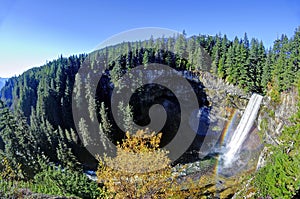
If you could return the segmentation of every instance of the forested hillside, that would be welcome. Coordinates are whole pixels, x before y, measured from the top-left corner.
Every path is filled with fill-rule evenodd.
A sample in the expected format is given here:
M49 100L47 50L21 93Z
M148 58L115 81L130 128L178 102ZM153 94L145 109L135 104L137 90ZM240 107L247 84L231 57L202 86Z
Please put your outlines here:
M297 28L293 36L289 38L285 35L280 36L268 50L262 42L254 38L248 39L247 34L242 38L235 37L231 42L226 35L219 34L215 36L202 35L189 37L183 34L168 38L161 38L135 42L126 42L95 51L89 55L84 54L71 56L67 58L63 57L51 61L40 67L31 69L17 77L10 78L1 90L0 119L0 157L6 159L13 170L21 169L24 179L34 179L36 175L41 172L40 162L53 163L80 173L84 169L96 169L97 161L86 151L85 146L89 144L90 138L87 136L80 140L75 126L79 126L79 130L82 135L89 131L98 131L105 147L107 138L116 143L122 140L125 135L115 124L110 108L110 97L113 89L121 89L122 85L117 84L118 79L129 70L137 66L152 63L158 63L167 65L179 71L188 71L194 75L201 71L209 71L229 83L237 86L249 93L254 92L264 95L268 93L274 101L278 101L281 92L286 92L294 86L300 74L300 28ZM85 101L89 106L89 113L77 124L73 123L72 102L79 106ZM141 110L140 115L144 115L144 110L126 106L120 103L119 108L120 113L126 118L133 118L142 123L148 118L137 116L137 110ZM176 104L174 98L168 91L155 95L157 101L167 96L170 103ZM90 71L84 76L78 72L84 63ZM86 124L95 121L100 121L99 129L94 129ZM176 124L165 128L166 133L177 128ZM197 94L205 99L205 93L201 90L194 90ZM91 82L91 80L102 76L100 82ZM94 88L97 88L96 96L90 96ZM169 141L165 134L162 138L162 143ZM208 105L209 101L203 100L198 103ZM96 119L91 113L96 112ZM125 128L130 129L130 125Z
M243 39L236 38L230 42L225 35L207 36L201 35L188 38L183 35L171 38L149 39L151 40L141 42L123 43L116 46L110 47L94 52L96 56L95 60L105 60L105 67L113 69L112 75L112 79L116 78L113 73L121 69L131 68L143 64L150 62L166 63L179 70L207 70L215 73L228 82L239 86L247 91L261 93L265 93L270 86L279 92L289 89L292 85L299 70L299 50L300 30L297 29L294 36L289 39L284 35L275 41L273 47L266 50L262 42L255 39L248 40L246 33ZM80 55L67 58L60 57L59 59L52 61L41 67L32 69L17 77L11 78L1 92L1 99L10 107L21 111L27 119L31 116L31 107L40 115L44 117L56 128L60 126L64 129L72 128L72 122L66 121L63 116L67 115L66 110L68 105L75 80L75 76L82 63L87 55ZM57 107L59 111L51 114L52 109L47 107ZM166 49L170 52L174 52L175 54L160 51L160 49ZM208 65L205 59L210 59L212 64ZM188 61L183 61L182 57L188 58ZM205 54L204 50L209 54L208 58ZM86 77L76 77L79 78L88 78ZM92 59L91 55L88 59Z

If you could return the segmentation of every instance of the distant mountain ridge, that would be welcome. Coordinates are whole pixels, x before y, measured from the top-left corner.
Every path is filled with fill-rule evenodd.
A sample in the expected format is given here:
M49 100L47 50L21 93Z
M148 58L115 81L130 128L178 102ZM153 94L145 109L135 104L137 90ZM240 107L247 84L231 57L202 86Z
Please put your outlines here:
M9 78L1 78L0 76L0 90L4 87L5 83Z

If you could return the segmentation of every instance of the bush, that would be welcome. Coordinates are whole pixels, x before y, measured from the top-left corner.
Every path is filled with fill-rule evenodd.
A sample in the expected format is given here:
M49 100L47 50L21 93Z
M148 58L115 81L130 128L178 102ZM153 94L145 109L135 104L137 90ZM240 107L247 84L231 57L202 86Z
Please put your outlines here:
M39 193L54 195L71 196L77 196L81 198L98 198L99 194L98 186L96 182L90 180L86 175L81 172L71 170L66 168L64 169L60 167L51 166L47 166L43 171L37 174L34 178L33 182L30 187L28 187L31 191Z
M275 86L274 86L270 83L269 82L267 86L268 88L268 92L269 90L268 94L271 98L271 99L275 104L279 104L281 100L280 95L279 89Z
M1 173L0 178L0 198L24 198L24 189L26 193L36 193L59 196L77 196L77 197L90 199L99 197L100 195L98 186L97 182L91 181L86 175L79 171L75 171L68 169L62 169L59 165L59 167L52 165L48 166L44 165L41 172L34 176L34 180L26 181L20 180L19 175L20 172L14 172L10 167L6 159L4 159L2 165L4 169Z
M296 159L291 158L287 154L280 151L275 151L276 153L272 158L269 164L264 167L257 173L255 181L255 185L258 189L259 194L258 195L262 196L266 196L270 195L274 198L292 198L300 184L299 177L299 169L300 161Z
M176 197L181 198L184 196L180 196L180 187L176 180L176 176L172 175L170 163L170 159L166 156L168 152L158 148L161 136L161 134L155 135L154 133L150 134L143 131L138 131L135 136L132 136L128 133L126 133L126 137L122 144L118 144L116 157L108 157L106 156L99 161L99 167L97 173L99 183L103 183L108 193L107 198L128 198L132 199L137 198L165 198Z
M5 156L0 163L0 197L9 198L10 198L11 195L16 195L18 191L19 187L19 179L20 181L23 177L20 164L17 164L16 169L13 169L11 165L11 163Z

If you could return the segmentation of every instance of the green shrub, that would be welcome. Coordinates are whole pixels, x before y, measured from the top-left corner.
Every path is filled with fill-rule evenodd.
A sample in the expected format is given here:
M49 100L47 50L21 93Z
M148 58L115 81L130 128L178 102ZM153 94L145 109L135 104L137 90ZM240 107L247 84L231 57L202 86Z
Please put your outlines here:
M271 109L270 108L268 112L270 117L274 119L275 119L275 111Z
M97 182L91 181L86 175L81 172L68 169L63 169L60 167L56 167L52 165L44 167L41 172L36 175L33 180L27 181L16 180L8 179L4 179L0 174L0 198L23 198L21 194L22 190L30 190L30 192L50 195L61 196L77 196L77 197L90 199L99 197L105 193L104 189L99 192L99 190ZM0 173L5 175L5 172Z
M77 196L81 198L98 198L99 194L98 186L96 182L90 180L86 175L81 172L71 170L67 169L62 169L61 167L49 166L41 172L37 174L34 178L32 186L28 188L34 192L47 194L54 195L73 196Z
M299 178L300 168L299 170L300 160L291 157L287 154L282 151L278 150L279 151L274 151L275 156L272 156L271 161L257 173L255 181L255 186L258 188L259 196L263 196L265 197L269 195L274 198L291 198L295 194L297 189L299 189L300 182Z

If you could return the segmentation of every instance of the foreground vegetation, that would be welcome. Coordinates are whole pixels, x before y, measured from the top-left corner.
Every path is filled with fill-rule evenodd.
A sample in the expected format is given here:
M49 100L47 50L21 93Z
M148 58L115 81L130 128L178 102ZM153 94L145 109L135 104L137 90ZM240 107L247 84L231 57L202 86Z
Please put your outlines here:
M55 166L50 164L46 164L41 160L41 171L34 176L34 178L29 180L24 178L20 169L16 171L11 168L7 159L5 157L0 165L1 166L0 187L0 198L31 198L35 196L34 198L47 198L53 196L61 196L81 198L97 198L101 193L97 183L91 180L84 174L82 172L70 170L69 168L63 168Z

